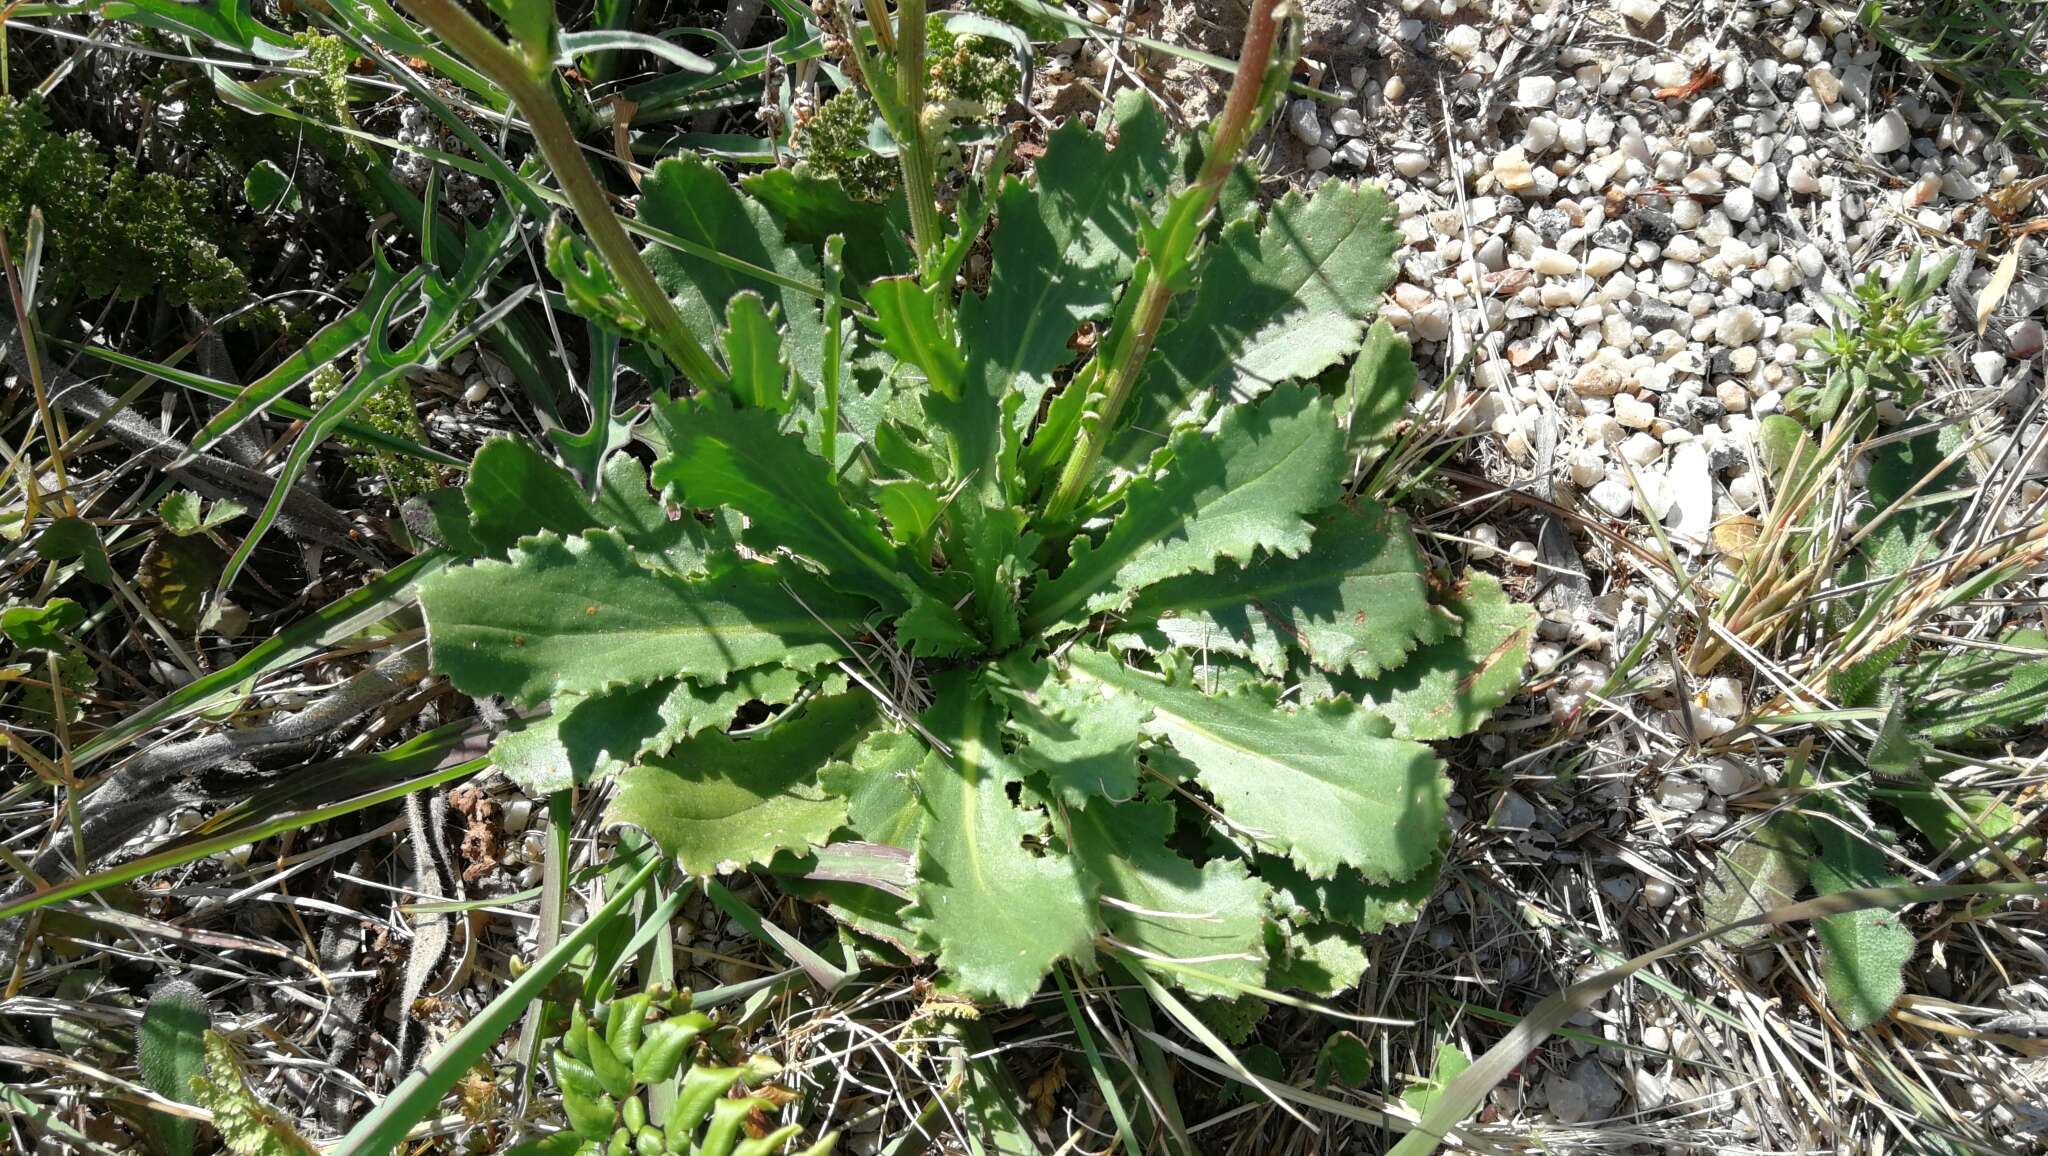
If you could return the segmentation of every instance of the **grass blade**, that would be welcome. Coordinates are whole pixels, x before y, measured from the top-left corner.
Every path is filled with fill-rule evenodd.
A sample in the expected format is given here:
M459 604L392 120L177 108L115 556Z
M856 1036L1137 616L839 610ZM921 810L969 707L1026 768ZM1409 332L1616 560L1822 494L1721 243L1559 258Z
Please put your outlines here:
M628 911L641 889L652 881L665 862L655 854L585 923L563 939L510 984L491 1003L429 1057L347 1135L336 1151L353 1156L381 1156L396 1149L415 1122L434 1112L443 1097L519 1017L531 1001L539 997L551 979L616 918Z

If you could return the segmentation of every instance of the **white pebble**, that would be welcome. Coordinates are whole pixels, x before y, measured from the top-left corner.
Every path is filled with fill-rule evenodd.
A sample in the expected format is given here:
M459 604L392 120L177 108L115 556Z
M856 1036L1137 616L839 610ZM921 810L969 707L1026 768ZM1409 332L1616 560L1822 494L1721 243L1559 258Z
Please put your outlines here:
M1911 139L1911 132L1904 118L1897 109L1891 109L1878 119L1869 123L1865 129L1865 143L1874 154L1886 154L1904 149Z
M1535 108L1547 107L1552 103L1557 85L1555 78L1538 74L1523 76L1517 84L1516 103L1524 107Z
M2000 353L1990 350L1983 350L1971 355L1970 362L1973 372L1982 385L1988 388L1995 388L2004 377L2006 360Z
M1316 104L1313 100L1305 98L1296 100L1289 105L1287 118L1289 130L1304 146L1315 146L1319 144L1322 134L1322 127Z
M1366 134L1366 125L1362 115L1357 109L1346 106L1335 109L1330 116L1330 127L1337 135L1345 137L1360 137Z
M1639 432L1631 435L1622 442L1619 448L1621 455L1632 464L1638 466L1645 466L1655 461L1663 455L1665 447L1659 439L1645 432Z

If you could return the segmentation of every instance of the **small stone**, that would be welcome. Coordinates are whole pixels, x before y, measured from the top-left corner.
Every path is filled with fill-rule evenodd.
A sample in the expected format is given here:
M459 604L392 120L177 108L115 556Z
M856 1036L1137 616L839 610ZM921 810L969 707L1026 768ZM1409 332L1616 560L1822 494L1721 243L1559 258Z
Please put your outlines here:
M1607 248L1594 248L1587 255L1583 264L1585 273L1596 280L1603 279L1622 268L1626 260L1625 255L1618 250Z
M1405 96L1406 90L1405 81L1398 73L1389 77L1385 83L1382 90L1383 98L1389 103L1400 103Z
M1817 66L1806 72L1807 85L1821 104L1831 106L1839 101L1842 91L1842 81L1831 68Z
M1732 759L1722 758L1709 761L1700 769L1703 784L1716 795L1731 797L1742 794L1750 785L1750 777L1743 765ZM1739 713L1722 717L1740 717Z
M1988 388L1995 388L2005 375L2006 357L1992 350L1983 350L1971 355L1970 362L1973 372L1982 385Z
M1614 419L1625 427L1635 430L1648 430L1656 421L1656 411L1653 406L1630 394L1622 393L1614 395Z
M1554 118L1546 115L1539 115L1531 119L1525 131L1521 146L1527 155L1540 155L1548 151L1558 143L1560 135L1559 124Z
M1739 382L1732 380L1724 380L1716 385L1715 395L1717 400L1726 412L1733 413L1741 413L1748 409L1750 402L1748 390Z
M1337 149L1333 158L1336 163L1352 168L1364 169L1372 167L1372 155L1368 144L1362 139L1347 139Z
M1305 164L1308 170L1314 172L1321 171L1328 168L1331 163L1333 155L1330 150L1318 145L1309 149L1305 156Z
M1482 37L1478 26L1466 24L1453 27L1445 34L1441 43L1443 48L1452 55L1462 60L1471 60L1482 49Z
M1503 791L1494 811L1492 825L1497 828L1507 828L1525 830L1534 827L1539 816L1535 806L1519 792L1509 790Z
M1407 142L1396 142L1392 158L1392 166L1399 175L1412 179L1429 170L1431 163L1430 155L1421 146Z
M1582 366L1573 379L1573 391L1582 397L1613 397L1629 384L1631 376L1619 358L1611 360L1598 356L1593 360ZM1612 350L1602 350L1606 354Z
M1289 129L1296 139L1305 146L1316 146L1321 142L1322 127L1316 103L1312 100L1304 98L1295 100L1289 105L1287 119Z
M1726 675L1708 679L1701 689L1698 696L1699 705L1710 714L1723 719L1740 719L1746 712L1745 698L1740 683Z
M1357 109L1346 106L1335 109L1330 116L1330 128L1341 137L1358 137L1366 135L1366 125L1362 115Z
M1659 439L1646 432L1638 432L1627 437L1618 448L1623 458L1636 466L1646 466L1661 458L1666 447Z
M1669 214L1654 209L1642 208L1631 213L1629 218L1636 238L1662 244L1672 239L1678 233L1678 227Z
M1682 180L1682 187L1689 193L1696 195L1710 195L1720 193L1724 186L1724 178L1720 171L1709 166L1704 166L1687 173Z
M1596 506L1611 517L1620 518L1628 516L1635 508L1634 491L1625 484L1609 477L1595 485L1587 495Z
M1581 269L1580 261L1568 254L1553 248L1539 247L1529 257L1529 268L1540 275L1555 277L1570 277L1578 275Z
M1673 778L1664 781L1659 787L1655 798L1657 805L1665 810L1681 814L1692 814L1704 806L1708 792L1704 784Z
M1724 346L1736 346L1749 344L1758 340L1763 335L1764 315L1754 307L1745 305L1725 310L1716 319L1713 334L1715 341Z
M1820 192L1820 175L1818 163L1811 155L1801 155L1794 158L1789 167L1786 179L1786 185L1793 193L1812 194Z
M1521 146L1514 146L1495 156L1490 169L1493 179L1501 188L1511 192L1519 192L1531 189L1536 183L1532 169Z
M1911 142L1911 132L1904 118L1897 109L1893 109L1865 126L1865 143L1872 153L1882 155L1901 150Z
M1617 0L1616 9L1625 19L1638 25L1649 25L1658 19L1662 10L1662 0Z
M1749 182L1749 189L1756 199L1768 203L1774 202L1781 196L1783 189L1782 179L1775 164L1765 163L1760 166Z
M1654 876L1644 878L1641 894L1644 902L1654 909L1660 909L1669 905L1676 898L1676 888L1671 882Z
M1738 223L1748 221L1753 214L1758 197L1751 187L1738 186L1727 191L1723 198L1722 208L1730 221Z
M1697 441L1687 441L1673 448L1667 475L1674 494L1674 504L1666 524L1671 536L1698 549L1707 544L1714 519L1714 496L1709 455Z
M2030 319L2018 323L2005 330L2012 358L2022 360L2030 359L2041 353L2044 346L2044 331L2040 322Z
M1518 83L1516 93L1516 103L1526 108L1545 108L1550 106L1555 96L1557 85L1555 78L1538 74L1532 74L1521 78Z

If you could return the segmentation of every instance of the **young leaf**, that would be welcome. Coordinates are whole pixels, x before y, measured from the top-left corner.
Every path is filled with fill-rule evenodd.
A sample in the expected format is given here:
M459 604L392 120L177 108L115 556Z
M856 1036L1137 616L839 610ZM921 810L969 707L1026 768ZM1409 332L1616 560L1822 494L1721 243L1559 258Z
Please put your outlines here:
M1308 390L1289 386L1277 389L1259 403L1230 410L1214 435L1191 430L1175 438L1169 463L1157 478L1135 481L1127 491L1124 508L1099 544L1077 538L1065 571L1039 584L1028 603L1027 630L1042 631L1077 622L1087 614L1122 605L1148 585L1191 572L1212 573L1220 560L1249 561L1258 549L1291 556L1309 548L1311 526L1303 517L1333 503L1341 488L1341 440L1328 401Z
M1353 452L1370 452L1388 436L1415 392L1417 374L1406 335L1397 334L1384 319L1377 319L1367 332L1362 348L1347 377L1344 395L1338 407L1347 416L1347 448Z
M1214 795L1225 816L1266 848L1285 853L1311 877L1328 878L1344 866L1356 869L1372 880L1408 880L1429 867L1437 855L1447 787L1437 758L1423 745L1393 738L1385 719L1341 701L1293 711L1279 709L1271 692L1256 686L1226 696L1213 696L1128 669L1113 656L1079 646L1068 655L1072 670L1149 703L1154 712L1146 733L1168 740L1195 767L1200 783Z
M1199 868L1167 848L1175 811L1168 802L1098 800L1071 813L1073 847L1082 866L1095 880L1104 899L1103 918L1113 939L1144 957L1183 965L1170 973L1175 981L1197 993L1234 995L1246 985L1262 985L1266 976L1265 932L1267 889L1238 862L1218 857Z
M638 565L616 531L598 530L567 539L550 534L527 539L503 562L486 561L436 574L419 587L435 666L470 695L505 694L521 705L534 705L558 692L589 693L681 675L716 684L743 668L774 663L805 671L841 656L841 639L859 635L868 604L759 563L736 563L703 578L687 579Z
M464 490L474 538L494 557L502 558L520 539L546 531L570 536L602 525L574 478L522 438L501 437L488 440L476 453Z
M889 354L921 371L932 389L945 398L957 401L961 395L966 368L962 352L942 328L942 314L951 309L949 286L921 287L915 277L903 276L876 281L867 288L867 298L876 315L871 325Z
M758 739L735 739L719 731L700 735L619 774L617 791L606 813L608 822L638 826L689 873L710 876L737 866L764 865L775 853L824 843L847 820L847 804L816 784L820 767L852 750L874 718L874 700L863 690L811 701L792 719L780 720Z
M1132 798L1138 791L1140 729L1152 711L1141 699L1119 693L1091 680L1078 681L1054 675L1047 663L1014 661L1005 667L1014 682L1008 728L1018 741L1017 763L1043 774L1055 792L1070 805L1083 806L1100 799L1119 800Z
M1419 648L1400 666L1359 687L1359 700L1392 721L1398 736L1427 741L1469 734L1520 689L1537 618L1533 607L1510 601L1496 578L1476 573L1468 576L1464 590L1450 600L1450 610L1464 623L1459 634Z
M58 651L69 648L60 632L70 631L85 621L87 614L83 607L69 598L54 597L41 607L16 606L0 611L0 630L9 640L22 649Z
M1913 953L1915 938L1896 913L1879 907L1819 918L1814 928L1822 949L1822 974L1830 1002L1845 1026L1853 1030L1865 1028L1883 1018L1904 991L1903 968ZM1903 881L1886 867L1884 854L1867 841L1867 837L1821 815L1807 821L1817 851L1808 868L1817 895L1859 888L1899 886ZM1848 816L1830 807L1840 820Z
M1423 561L1403 519L1367 502L1340 508L1316 517L1310 549L1295 559L1267 552L1248 565L1223 563L1211 574L1183 575L1147 588L1134 600L1126 616L1133 625L1151 624L1170 644L1198 652L1216 650L1245 656L1269 676L1285 676L1291 651L1325 670L1369 677L1401 664L1415 646L1440 641L1453 625L1429 601Z
M735 294L728 303L723 341L733 394L747 407L782 412L789 408L790 369L784 358L783 341L774 310L764 305L760 294L750 290Z
M161 1096L182 1103L194 1103L193 1081L201 1075L205 1064L204 1042L211 1020L211 1009L203 993L186 980L169 980L156 987L145 1007L137 1037L137 1059L144 1083ZM152 1128L165 1150L186 1156L193 1152L196 1124L190 1119L163 1114L150 1116Z
M1701 911L1709 926L1716 927L1745 920L1773 908L1791 903L1806 880L1812 850L1802 821L1787 813L1772 818L1739 842L1724 848L1702 888ZM1722 942L1737 947L1752 943L1767 932L1763 927L1749 927L1725 935Z
M1292 192L1272 207L1261 230L1249 218L1228 223L1200 267L1194 302L1157 341L1154 362L1133 400L1129 422L1104 458L1109 463L1134 468L1155 450L1176 417L1207 393L1219 398L1255 396L1276 382L1311 378L1360 349L1366 325L1394 274L1393 254L1397 244L1390 205L1379 187L1329 180L1307 200Z
M1117 148L1107 150L1101 138L1073 119L1052 134L1031 185L1014 178L1006 180L994 208L998 224L991 236L991 274L986 297L968 294L959 305L959 333L969 356L968 379L960 403L930 402L931 412L959 443L963 468L982 473L976 484L993 487L1001 442L1012 432L1001 428L1004 399L1021 420L1030 421L1055 369L1074 358L1067 344L1082 323L1108 314L1138 254L1138 225L1149 217L1151 202L1165 186L1171 164L1163 118L1143 94L1126 90L1113 106Z
M820 773L820 781L826 790L846 800L847 826L864 841L906 848L914 845L923 818L915 786L919 766L927 757L926 747L914 736L901 732L876 729L863 739L848 760L828 764Z
M786 167L775 167L744 176L740 182L747 195L777 219L787 240L819 248L829 235L845 236L845 269L849 282L863 285L880 278L910 271L914 260L905 238L910 230L907 208L900 192L885 201L856 200L848 195L841 183Z
M989 995L1015 1007L1029 999L1052 966L1062 959L1088 960L1092 955L1095 901L1087 878L1069 854L1025 846L1043 838L1045 819L1035 810L1021 810L1010 801L1007 785L1016 777L1004 760L998 709L981 686L954 675L924 717L925 726L952 750L950 757L932 752L919 777L924 816L918 844L918 868L910 926L936 951L939 965L969 991Z
M204 1071L189 1080L188 1098L213 1113L215 1127L224 1150L234 1156L314 1156L319 1150L297 1131L289 1116L259 1099L251 1088L231 1045L219 1032L207 1031L204 1036Z
M686 503L701 508L727 507L745 516L749 523L741 539L764 555L783 548L818 563L828 584L851 593L863 594L890 609L905 610L920 589L900 552L885 539L872 512L854 510L838 492L829 467L795 436L779 430L773 413L757 409L739 410L717 396L707 396L692 402L662 402L656 413L668 436L671 451L654 467L653 478L661 486L675 485Z

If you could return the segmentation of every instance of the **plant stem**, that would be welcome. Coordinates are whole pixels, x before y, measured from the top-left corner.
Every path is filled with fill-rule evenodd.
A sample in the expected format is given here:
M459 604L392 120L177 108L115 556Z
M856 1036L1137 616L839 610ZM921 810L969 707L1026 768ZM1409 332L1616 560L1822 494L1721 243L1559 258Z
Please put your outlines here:
M926 0L897 0L896 59L897 95L905 122L898 132L899 159L911 221L914 246L921 269L936 250L942 232L933 198L934 177L923 115L926 98Z
M524 118L541 153L593 243L634 304L648 318L654 344L689 379L701 388L724 384L729 379L687 327L611 209L606 194L584 159L563 110L541 81L549 62L524 60L460 6L457 0L401 0L405 7L505 92Z
M1104 448L1148 358L1175 291L1172 278L1155 269L1143 284L1127 340L1120 340L1109 354L1114 358L1103 375L1104 394L1094 421L1083 422L1045 510L1048 523L1059 525L1073 512L1092 476ZM1224 183L1257 122L1272 67L1279 25L1276 15L1284 0L1255 0L1240 51L1239 65L1229 97L1193 190L1202 200L1194 218L1202 221L1212 211Z

